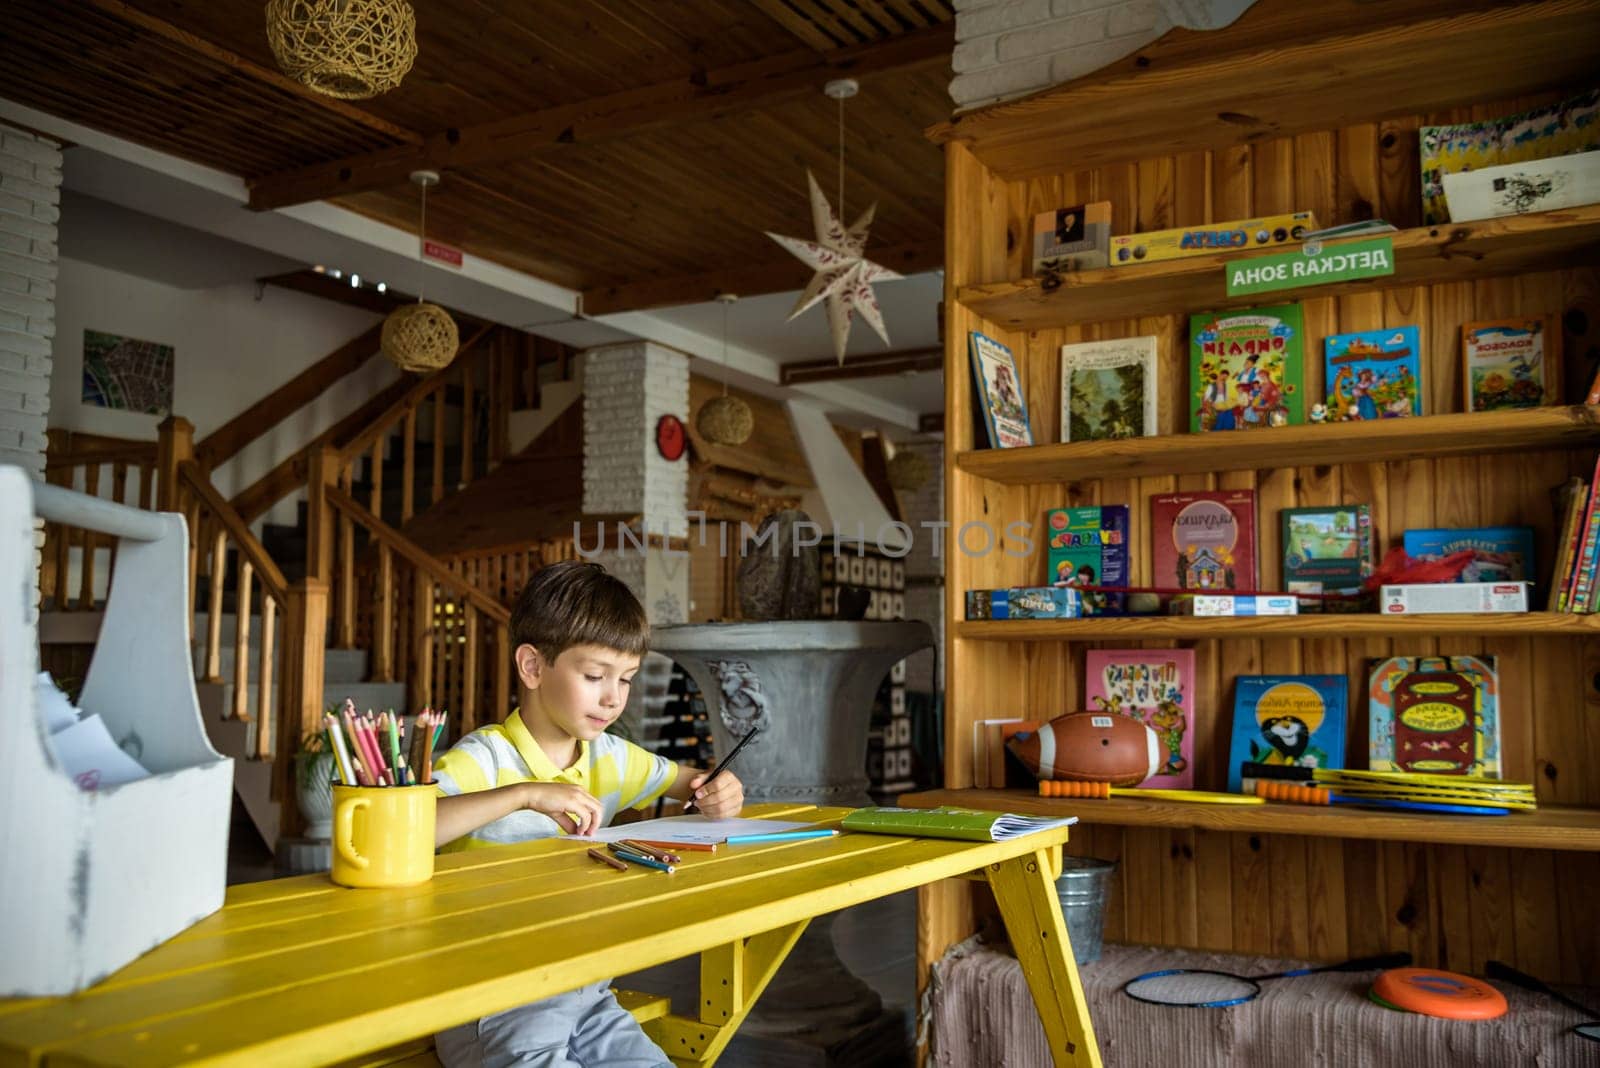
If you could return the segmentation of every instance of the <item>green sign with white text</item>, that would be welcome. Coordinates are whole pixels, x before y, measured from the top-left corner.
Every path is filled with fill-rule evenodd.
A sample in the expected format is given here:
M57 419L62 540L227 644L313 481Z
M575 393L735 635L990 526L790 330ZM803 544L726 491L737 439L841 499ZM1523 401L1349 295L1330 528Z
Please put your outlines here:
M1389 237L1342 243L1307 253L1315 245L1309 244L1295 251L1234 261L1225 266L1227 295L1231 297L1315 285L1390 275L1394 273L1392 242Z

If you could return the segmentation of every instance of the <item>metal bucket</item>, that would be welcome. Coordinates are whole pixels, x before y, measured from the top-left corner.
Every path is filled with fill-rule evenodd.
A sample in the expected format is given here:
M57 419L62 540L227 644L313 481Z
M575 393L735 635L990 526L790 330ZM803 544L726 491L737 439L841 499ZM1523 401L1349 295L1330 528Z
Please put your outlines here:
M1066 856L1064 860L1063 872L1056 882L1058 896L1076 961L1080 966L1099 959L1102 947L1105 905L1116 863L1094 858Z

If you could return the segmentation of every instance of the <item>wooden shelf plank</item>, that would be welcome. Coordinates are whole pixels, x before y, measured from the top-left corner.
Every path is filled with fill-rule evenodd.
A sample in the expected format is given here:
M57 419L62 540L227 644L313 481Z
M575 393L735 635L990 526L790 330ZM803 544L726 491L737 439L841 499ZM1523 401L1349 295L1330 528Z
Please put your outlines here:
M1394 232L1395 274L1345 283L1311 285L1273 293L1227 298L1224 265L1286 251L1284 247L1063 274L1060 285L1047 290L1037 278L960 287L957 299L982 317L1010 329L1029 330L1158 314L1180 314L1319 296L1332 296L1395 287L1460 281L1532 270L1545 270L1600 260L1600 204L1576 208ZM1327 242L1330 249L1347 242Z
M1280 137L1339 124L1355 114L1369 120L1589 83L1600 60L1600 36L1593 32L1598 0L1553 0L1496 5L1393 2L1377 5L1335 2L1269 6L1245 13L1221 42L1216 33L1177 31L1104 70L1024 98L976 109L928 130L932 140L965 144L994 175L1009 180L1090 169L1109 164ZM1508 56L1539 57L1533 62L1508 62Z
M1514 450L1575 448L1600 443L1600 406L1575 405L1495 412L1457 413L1370 422L1293 426L1261 430L1041 445L1023 448L970 450L956 454L956 467L970 474L1008 485L1058 483L1097 478L1124 478L1351 463L1412 460L1421 458L1491 454Z
M1600 637L1600 615L1542 612L1520 613L1476 613L1387 616L1373 613L1357 614L1239 617L1141 616L1070 619L962 621L955 624L955 634L962 639L986 641L1219 640L1254 638L1322 639L1359 638L1419 638L1453 636L1495 635L1508 638L1541 636Z
M1228 832L1288 834L1327 837L1587 851L1600 850L1600 809L1547 805L1535 811L1500 817L1481 817L1407 813L1342 806L1324 807L1269 803L1258 806L1124 800L1045 799L1025 790L966 789L928 791L900 796L899 804L921 808L951 805L1006 812L1060 816L1075 815L1085 824L1205 829Z

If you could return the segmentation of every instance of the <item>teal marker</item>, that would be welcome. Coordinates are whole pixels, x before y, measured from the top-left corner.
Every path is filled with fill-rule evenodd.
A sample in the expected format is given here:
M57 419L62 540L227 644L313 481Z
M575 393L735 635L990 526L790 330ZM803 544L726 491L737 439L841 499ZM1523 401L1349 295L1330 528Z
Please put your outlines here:
M838 836L839 830L797 830L791 831L728 836L725 844L734 845L814 839Z

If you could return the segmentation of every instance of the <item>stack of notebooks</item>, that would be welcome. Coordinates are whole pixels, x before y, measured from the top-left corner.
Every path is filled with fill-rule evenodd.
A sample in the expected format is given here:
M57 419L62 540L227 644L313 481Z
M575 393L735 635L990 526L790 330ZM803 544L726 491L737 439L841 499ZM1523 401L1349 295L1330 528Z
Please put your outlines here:
M1557 515L1561 522L1556 547L1556 557L1547 609L1556 612L1588 613L1600 610L1600 591L1596 573L1600 568L1600 495L1594 491L1600 483L1600 462L1597 462L1593 477L1587 482L1575 476L1552 491Z

